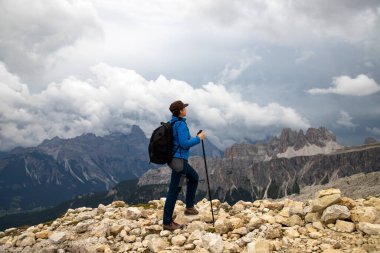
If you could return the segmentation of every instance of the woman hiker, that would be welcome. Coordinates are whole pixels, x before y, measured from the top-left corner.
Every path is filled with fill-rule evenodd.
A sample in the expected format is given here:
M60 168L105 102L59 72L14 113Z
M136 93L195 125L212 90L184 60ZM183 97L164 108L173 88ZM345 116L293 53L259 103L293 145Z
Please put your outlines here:
M183 226L173 221L173 214L175 205L178 195L181 190L182 184L185 176L187 180L186 203L185 215L195 215L199 212L194 208L195 200L195 194L197 189L199 177L197 172L189 165L188 160L190 148L200 143L200 141L205 139L205 134L202 132L195 137L191 137L186 121L187 108L188 104L185 104L181 101L175 101L170 105L169 109L173 114L170 123L176 122L173 125L173 160L168 165L172 170L171 179L164 208L163 221L163 230L173 230L182 228Z

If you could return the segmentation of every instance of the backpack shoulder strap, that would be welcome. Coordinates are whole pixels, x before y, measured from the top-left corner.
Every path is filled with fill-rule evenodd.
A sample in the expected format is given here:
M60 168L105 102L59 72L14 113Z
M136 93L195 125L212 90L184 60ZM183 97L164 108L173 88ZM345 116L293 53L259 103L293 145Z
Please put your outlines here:
M180 119L177 119L172 122L171 121L172 128L174 124L179 121L180 123L183 122L185 122ZM173 156L178 150L179 148L181 153L181 148L182 150L180 143L177 144L179 144L175 151L174 150ZM176 127L177 132L177 136L179 140L178 129L179 126Z

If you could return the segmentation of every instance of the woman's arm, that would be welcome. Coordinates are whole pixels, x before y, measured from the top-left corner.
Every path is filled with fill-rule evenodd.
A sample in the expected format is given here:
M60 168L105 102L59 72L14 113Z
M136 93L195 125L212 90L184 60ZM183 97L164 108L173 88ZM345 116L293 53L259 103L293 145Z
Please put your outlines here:
M184 123L180 122L178 128L177 132L178 132L179 143L181 147L182 148L187 149L191 147L200 143L200 138L197 136L193 138L192 139L190 135L190 139L188 139L189 133L188 133L189 131L187 125Z

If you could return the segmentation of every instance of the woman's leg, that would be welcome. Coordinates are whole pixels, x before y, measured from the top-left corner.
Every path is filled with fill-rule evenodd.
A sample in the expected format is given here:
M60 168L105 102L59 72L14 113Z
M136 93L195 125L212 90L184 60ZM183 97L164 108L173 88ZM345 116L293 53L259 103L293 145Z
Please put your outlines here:
M163 224L166 225L170 224L172 222L172 218L176 201L178 197L179 191L180 193L181 188L179 185L180 177L180 173L179 173L174 170L172 170L171 179L168 191L164 208L163 220Z
M198 173L189 165L187 161L185 161L184 166L184 172L186 176L187 180L186 200L186 208L190 208L194 206L195 204L195 196L198 184L199 178Z

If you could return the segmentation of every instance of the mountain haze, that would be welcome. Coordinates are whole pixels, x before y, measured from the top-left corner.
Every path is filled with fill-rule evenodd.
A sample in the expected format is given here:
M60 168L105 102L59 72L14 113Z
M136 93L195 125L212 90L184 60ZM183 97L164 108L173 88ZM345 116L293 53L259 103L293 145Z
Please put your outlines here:
M144 134L138 126L132 126L130 134L115 133L102 137L91 134L86 134L70 139L61 139L57 137L50 140L46 140L37 147L29 148L17 148L6 154L0 159L0 188L2 192L1 201L1 209L30 209L53 205L82 193L105 190L113 186L120 181L139 177L150 168L147 150L148 141Z
M65 200L69 200L79 194L104 191L111 188L121 181L138 178L146 171L158 166L149 163L148 148L149 140L139 126L131 126L128 134L115 132L101 137L89 133L70 139L63 139L56 137L50 140L46 140L36 147L26 148L16 148L9 152L0 153L0 188L2 192L0 199L0 209L7 211L27 210L55 205ZM222 157L223 153L206 139L205 144L207 157ZM199 145L191 151L190 155L202 155L202 149Z

